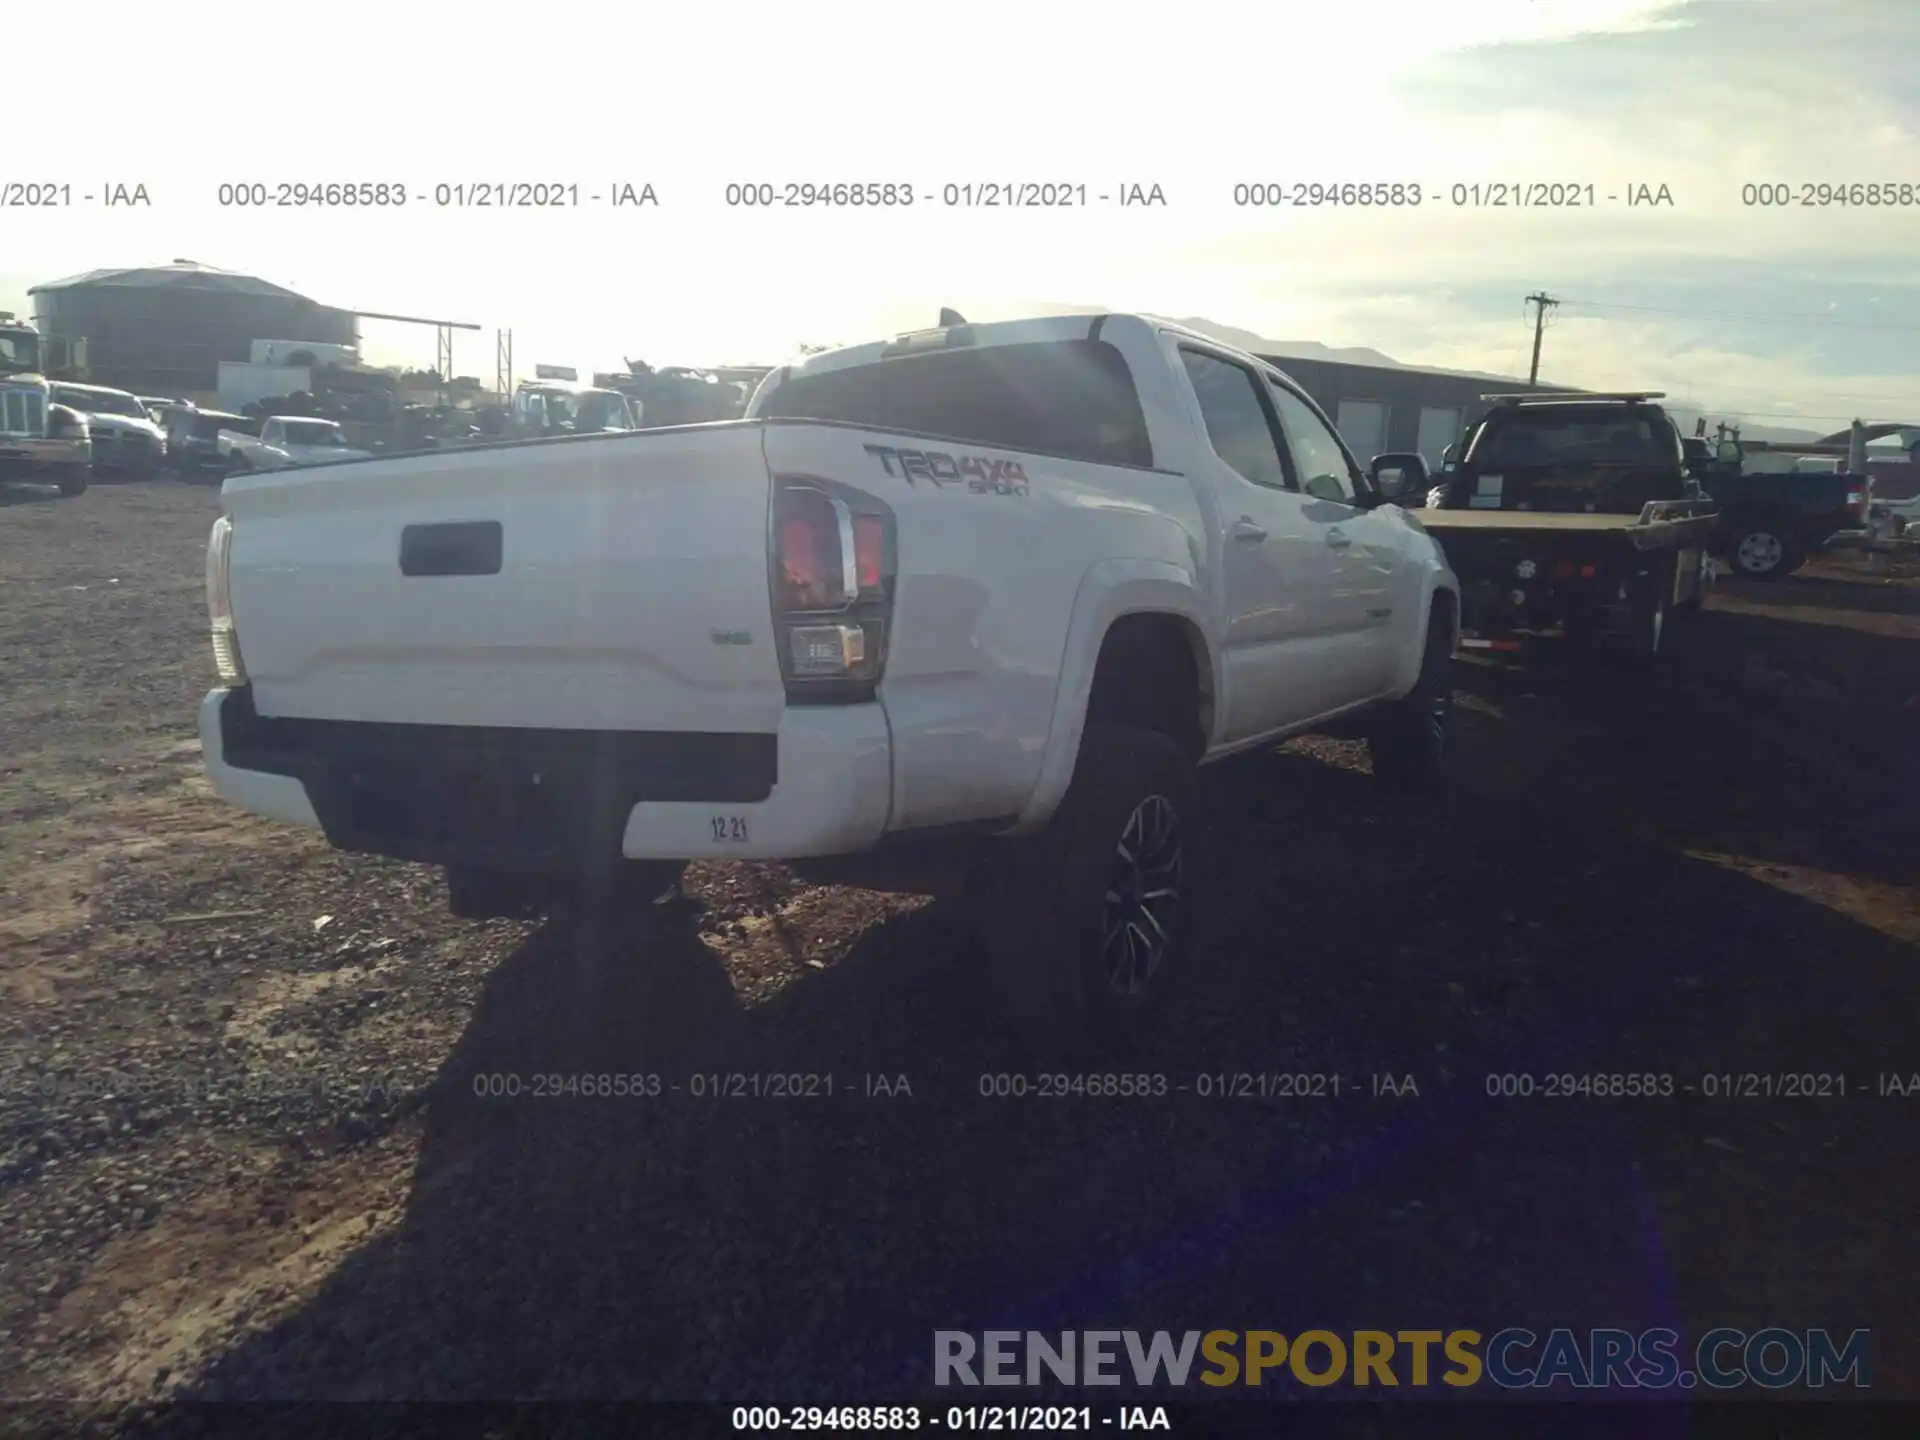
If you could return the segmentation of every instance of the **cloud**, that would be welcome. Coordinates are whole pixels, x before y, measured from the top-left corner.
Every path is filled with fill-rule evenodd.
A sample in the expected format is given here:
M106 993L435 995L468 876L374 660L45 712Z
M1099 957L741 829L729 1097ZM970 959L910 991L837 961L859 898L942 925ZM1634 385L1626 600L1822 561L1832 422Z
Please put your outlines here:
M356 101L321 126L233 126L227 94L170 96L139 152L179 157L152 179L156 208L102 225L95 216L21 216L9 229L7 263L23 280L186 254L295 285L322 300L514 328L517 356L605 366L630 353L668 364L776 359L802 340L854 340L926 323L943 303L987 317L1069 296L1456 368L1523 373L1532 337L1522 296L1542 288L1565 299L1545 338L1543 372L1570 383L1683 384L1777 408L1844 409L1847 394L1920 398L1912 341L1920 331L1919 210L1744 205L1745 184L1920 179L1920 0L1457 0L1445 6L1374 0L1249 10L1227 0L1186 0L1176 25L1083 4L988 0L948 13L843 0L650 10L623 44L638 11L586 0L577 27L598 41L552 72L528 71L491 30L448 28L427 12L340 0L334 23L302 38L311 73L353 75ZM373 174L400 170L430 193L434 179L651 177L667 199L653 215L487 213L418 205L399 215L239 214L212 203L219 180ZM746 213L719 202L727 180L913 179L924 193L978 180L1158 181L1175 199L1166 213L980 211L929 203L898 214ZM1236 182L1418 182L1419 208L1249 210L1231 201ZM200 9L194 63L206 74L255 63L259 31L235 5ZM1596 205L1571 212L1452 204L1453 190L1518 180L1594 186ZM433 54L454 125L428 142L394 108L419 88L419 54ZM93 82L103 93L146 94L152 48L94 58ZM76 115L67 131L73 153L124 152L110 119ZM429 333L368 327L390 358L431 363ZM64 104L51 70L15 87L22 114ZM491 375L493 335L460 336L457 368ZM1672 208L1604 200L1639 184L1670 187ZM368 49L359 15L377 16L382 43Z

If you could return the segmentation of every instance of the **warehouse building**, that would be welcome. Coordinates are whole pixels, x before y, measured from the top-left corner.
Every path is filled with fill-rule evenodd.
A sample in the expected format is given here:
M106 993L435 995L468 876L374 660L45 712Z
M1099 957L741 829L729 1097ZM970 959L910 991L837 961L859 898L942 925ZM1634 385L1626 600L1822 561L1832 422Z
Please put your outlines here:
M1415 452L1437 469L1444 451L1487 408L1482 397L1490 393L1570 393L1569 387L1546 385L1488 373L1361 364L1263 352L1260 357L1286 373L1332 417L1343 438L1362 462L1384 452Z
M86 380L143 394L185 396L215 391L221 361L249 361L252 341L266 339L358 346L358 320L352 313L327 307L267 281L178 259L166 265L133 269L97 270L30 289L48 367L59 372L83 365Z

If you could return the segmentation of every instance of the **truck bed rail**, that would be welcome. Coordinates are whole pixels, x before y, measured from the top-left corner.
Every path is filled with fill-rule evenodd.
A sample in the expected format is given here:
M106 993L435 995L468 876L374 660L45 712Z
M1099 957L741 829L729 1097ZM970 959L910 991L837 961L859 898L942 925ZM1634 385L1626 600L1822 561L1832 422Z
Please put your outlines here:
M1599 536L1617 535L1627 539L1638 548L1653 548L1709 529L1719 511L1710 498L1647 502L1637 514L1476 509L1421 509L1414 512L1429 530L1439 533L1518 533L1543 538L1554 533Z

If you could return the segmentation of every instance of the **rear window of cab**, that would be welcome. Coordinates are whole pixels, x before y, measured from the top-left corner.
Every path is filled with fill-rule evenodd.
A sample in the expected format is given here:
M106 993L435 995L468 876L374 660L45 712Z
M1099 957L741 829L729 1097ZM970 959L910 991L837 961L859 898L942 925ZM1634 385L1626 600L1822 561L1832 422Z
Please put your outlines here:
M763 418L807 419L963 441L1086 462L1150 468L1155 462L1138 390L1124 356L1109 342L1081 339L940 350L900 356L787 380L772 391L758 413Z

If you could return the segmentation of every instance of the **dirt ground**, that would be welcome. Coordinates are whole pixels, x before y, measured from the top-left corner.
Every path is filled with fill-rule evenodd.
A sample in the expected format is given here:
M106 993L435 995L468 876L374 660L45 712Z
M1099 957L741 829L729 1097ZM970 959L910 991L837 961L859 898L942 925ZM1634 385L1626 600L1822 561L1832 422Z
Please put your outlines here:
M0 1396L132 1401L163 1397L644 1397L848 1401L924 1392L933 1329L1628 1327L1873 1329L1875 1391L1920 1397L1915 1235L1920 1099L1879 1095L1880 1077L1920 1073L1920 576L1835 561L1770 587L1725 585L1655 674L1464 666L1460 791L1444 806L1396 800L1372 785L1360 747L1310 740L1211 771L1200 986L1133 1070L1189 1087L1154 1100L982 1098L980 1076L1018 1069L948 905L798 884L776 867L705 865L690 875L702 911L606 940L552 924L453 922L431 870L333 853L318 839L217 805L199 770L195 704L211 683L201 578L212 492L160 485L98 488L76 501L0 493ZM1674 1076L1667 1099L1490 1098L1488 1075L1626 1072ZM1200 1077L1307 1072L1342 1076L1339 1099L1202 1099ZM831 1074L832 1098L695 1098L696 1075ZM1710 1098L1709 1075L1843 1074L1845 1098ZM548 1074L661 1076L657 1096L534 1095ZM1374 1096L1372 1076L1411 1077L1419 1095Z

